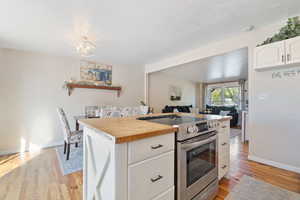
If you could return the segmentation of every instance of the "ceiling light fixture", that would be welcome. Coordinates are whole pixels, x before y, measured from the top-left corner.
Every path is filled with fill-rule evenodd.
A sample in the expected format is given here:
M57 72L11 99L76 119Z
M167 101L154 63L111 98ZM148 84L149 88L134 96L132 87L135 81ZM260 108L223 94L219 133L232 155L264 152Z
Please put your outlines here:
M78 44L76 48L77 52L81 55L79 56L85 57L89 57L94 56L94 53L96 46L94 43L89 40L87 36L83 36L81 39L81 40Z

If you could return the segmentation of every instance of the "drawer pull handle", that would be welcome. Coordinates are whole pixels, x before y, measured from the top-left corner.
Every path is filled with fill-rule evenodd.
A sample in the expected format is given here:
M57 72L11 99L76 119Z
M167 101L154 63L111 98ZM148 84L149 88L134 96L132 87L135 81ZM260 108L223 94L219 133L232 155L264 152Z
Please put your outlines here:
M227 165L223 165L225 166L222 166L222 170L223 169L227 168Z
M163 176L159 175L155 178L151 178L151 180L153 183L163 178Z
M224 146L228 144L225 142L221 144L223 145L221 146Z
M158 149L164 146L160 144L159 145L153 146L150 147L153 149Z
M222 126L222 128L227 128L227 126Z

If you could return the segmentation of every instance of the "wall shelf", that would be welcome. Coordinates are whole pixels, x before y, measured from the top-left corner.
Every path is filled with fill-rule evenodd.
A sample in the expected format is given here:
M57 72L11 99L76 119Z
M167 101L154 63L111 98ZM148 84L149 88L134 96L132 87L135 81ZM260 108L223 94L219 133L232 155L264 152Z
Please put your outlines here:
M76 88L81 88L92 89L109 90L117 91L117 94L119 98L122 88L123 87L117 86L105 86L89 85L78 84L72 83L68 83L67 85L69 97L71 95L73 90Z

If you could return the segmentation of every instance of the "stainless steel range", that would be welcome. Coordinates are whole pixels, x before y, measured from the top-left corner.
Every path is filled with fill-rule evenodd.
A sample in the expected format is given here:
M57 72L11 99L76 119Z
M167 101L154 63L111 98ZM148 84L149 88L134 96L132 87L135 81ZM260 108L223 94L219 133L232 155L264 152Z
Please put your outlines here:
M200 118L187 116L171 115L163 115L161 116L138 118L142 120L146 120L158 123L170 125L178 127L178 131L176 134L176 175L175 173L176 181L176 195L177 200L213 200L218 191L218 165L217 132L217 128L220 123L216 120L210 120L206 118Z

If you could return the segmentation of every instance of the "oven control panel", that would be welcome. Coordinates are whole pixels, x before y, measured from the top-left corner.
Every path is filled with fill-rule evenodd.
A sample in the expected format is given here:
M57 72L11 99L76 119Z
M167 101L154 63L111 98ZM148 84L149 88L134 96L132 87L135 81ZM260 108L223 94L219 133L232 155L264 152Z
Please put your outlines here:
M187 128L187 132L188 134L197 133L199 129L198 128L196 125L192 125L194 126L190 126Z
M177 139L181 141L189 138L195 137L208 132L217 130L220 123L219 124L218 120L206 120L208 121L203 121L196 123L192 123L181 125L177 128L179 129L177 133Z

